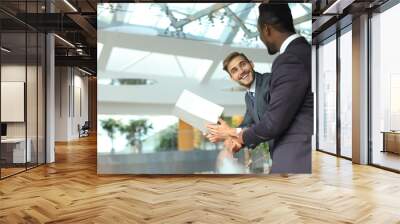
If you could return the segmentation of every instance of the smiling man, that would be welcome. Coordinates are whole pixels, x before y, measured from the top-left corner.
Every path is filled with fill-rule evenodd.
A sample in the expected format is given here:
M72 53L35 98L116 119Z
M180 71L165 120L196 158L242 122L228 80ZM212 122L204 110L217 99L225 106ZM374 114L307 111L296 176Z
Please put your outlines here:
M238 128L229 127L224 121L220 119L220 125L209 125L207 126L209 134L205 136L212 142L224 141L229 137L236 137L243 127L247 127L258 122L263 113L265 112L266 108L265 98L268 92L269 81L272 74L268 73L262 74L255 71L253 62L247 58L247 56L242 53L234 52L227 56L223 62L223 69L230 75L231 79L247 89L245 96L246 110L243 121Z

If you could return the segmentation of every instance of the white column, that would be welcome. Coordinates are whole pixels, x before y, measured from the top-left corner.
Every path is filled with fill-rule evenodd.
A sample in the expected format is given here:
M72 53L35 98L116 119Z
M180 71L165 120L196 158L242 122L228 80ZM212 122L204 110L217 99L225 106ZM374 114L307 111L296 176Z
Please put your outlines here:
M352 87L352 93L353 97L352 102L352 159L354 163L363 164L368 164L368 41L367 37L368 33L368 19L367 15L363 15L353 20L352 29L352 53L353 51L352 60L353 64L352 68L353 72Z
M45 163L51 163L55 162L55 146L54 142L55 130L55 43L54 34L50 33L46 35L46 97L46 159ZM54 6L50 1L46 1L46 12L54 12Z
M46 59L47 63L46 72L46 83L47 87L46 98L46 130L46 163L51 163L55 161L55 147L54 143L55 129L55 51L54 34L47 34L46 39Z
M312 141L312 149L315 150L316 148L316 115L317 117L316 105L317 101L316 100L316 63L316 46L314 45L312 45L312 89L314 100L314 114L313 119L314 121Z

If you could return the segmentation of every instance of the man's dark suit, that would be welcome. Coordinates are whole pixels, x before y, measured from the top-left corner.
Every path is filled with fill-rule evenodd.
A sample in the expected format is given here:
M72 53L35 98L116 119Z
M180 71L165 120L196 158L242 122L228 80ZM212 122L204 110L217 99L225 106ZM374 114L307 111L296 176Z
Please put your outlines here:
M267 105L266 101L264 100L265 96L268 92L269 88L269 83L271 75L271 73L259 74L261 73L255 72L254 72L256 84L255 91L255 102L254 107L252 101L250 98L249 93L250 92L246 92L245 97L246 108L246 112L243 120L239 127L244 128L259 122L261 117L264 113L266 111Z
M275 145L271 148L272 164L271 173L311 173L311 138L313 131L313 95L311 89L311 48L308 42L302 37L293 40L288 46L285 51L276 58L272 66L272 73L269 92L265 97L267 105L266 111L262 116L259 122L243 132L243 140L246 146L252 148L261 143L273 139Z

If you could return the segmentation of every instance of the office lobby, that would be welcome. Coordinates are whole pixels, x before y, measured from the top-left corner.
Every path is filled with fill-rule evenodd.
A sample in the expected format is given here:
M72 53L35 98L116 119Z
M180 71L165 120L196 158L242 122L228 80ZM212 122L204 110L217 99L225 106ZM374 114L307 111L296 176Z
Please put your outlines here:
M182 89L188 89L224 107L223 119L236 128L243 118L245 103L241 101L246 90L237 85L222 68L222 61L228 52L240 51L252 58L256 71L270 72L275 56L270 56L258 36L257 21L259 2L239 3L130 3L126 1L74 0L5 0L0 2L0 79L1 83L0 208L0 223L375 223L400 223L400 117L400 104L396 96L400 94L400 69L396 60L400 47L396 40L400 38L400 33L393 28L400 19L400 3L394 0L366 1L327 0L297 1L289 3L296 31L310 43L312 50L312 91L314 95L314 134L312 138L312 174L268 174L268 169L255 167L239 172L218 173L215 158L225 145L210 143L199 130L170 113ZM129 126L142 125L142 133L129 138ZM247 148L237 154L238 160L249 159ZM179 158L194 158L182 162Z

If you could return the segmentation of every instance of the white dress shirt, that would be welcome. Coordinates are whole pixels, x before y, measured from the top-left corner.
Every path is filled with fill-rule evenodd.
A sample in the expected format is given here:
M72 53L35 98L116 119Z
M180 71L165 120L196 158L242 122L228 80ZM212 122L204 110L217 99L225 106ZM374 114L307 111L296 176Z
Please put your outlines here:
M254 78L254 80L250 87L247 91L248 92L252 92L254 95L255 97L255 93L256 81L255 75L253 72Z
M255 98L256 90L255 92L256 84L256 80L255 75L253 72L254 76L254 80L250 87L247 91L250 95L252 93L254 96L254 100ZM242 128L236 128L236 134L239 134L241 132Z
M279 54L283 54L281 53L285 52L286 49L291 42L296 39L302 36L298 35L300 34L295 33L288 37L286 39L282 44L280 48L280 50Z

